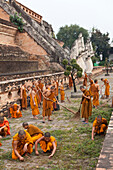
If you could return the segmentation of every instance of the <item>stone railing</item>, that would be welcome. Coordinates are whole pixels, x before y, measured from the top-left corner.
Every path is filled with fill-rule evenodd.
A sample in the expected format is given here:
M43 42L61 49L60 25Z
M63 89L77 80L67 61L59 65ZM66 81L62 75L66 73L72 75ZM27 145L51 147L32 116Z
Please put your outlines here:
M64 75L64 72L60 72L58 73L51 74L36 76L28 77L16 79L9 80L0 82L0 110L1 108L0 112L4 112L5 115L7 115L8 109L11 102L15 102L19 103L20 96L18 95L18 91L20 88L22 84L22 82L25 82L27 86L32 85L32 81L35 79L36 80L41 79L42 81L42 83L48 82L53 79L57 79L60 84L60 80L64 80L63 81L66 86L68 83L68 77L67 79ZM8 93L10 92L12 93L12 97L10 99Z

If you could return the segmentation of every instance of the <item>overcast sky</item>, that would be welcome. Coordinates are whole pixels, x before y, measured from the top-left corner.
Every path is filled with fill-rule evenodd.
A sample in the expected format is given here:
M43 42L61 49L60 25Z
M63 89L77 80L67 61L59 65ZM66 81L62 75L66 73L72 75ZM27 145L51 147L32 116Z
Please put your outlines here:
M62 26L74 24L78 24L78 25L87 29L90 31L92 28L93 27L100 29L100 31L104 33L109 32L111 40L113 39L113 0L16 0L19 2L23 4L29 8L33 10L42 16L44 20L51 24L55 32L56 35L60 27Z

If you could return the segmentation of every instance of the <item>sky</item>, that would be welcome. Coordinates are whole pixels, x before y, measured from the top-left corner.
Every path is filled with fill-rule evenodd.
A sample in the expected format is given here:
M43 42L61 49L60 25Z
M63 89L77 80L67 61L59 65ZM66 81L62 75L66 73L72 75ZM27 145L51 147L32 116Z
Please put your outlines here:
M67 25L69 26L72 24L76 24L88 30L89 32L94 27L99 29L102 33L104 33L108 32L110 35L111 41L113 38L113 22L112 24L113 18L113 0L16 0L31 9L42 16L44 20L51 24L56 35L58 32L60 27Z

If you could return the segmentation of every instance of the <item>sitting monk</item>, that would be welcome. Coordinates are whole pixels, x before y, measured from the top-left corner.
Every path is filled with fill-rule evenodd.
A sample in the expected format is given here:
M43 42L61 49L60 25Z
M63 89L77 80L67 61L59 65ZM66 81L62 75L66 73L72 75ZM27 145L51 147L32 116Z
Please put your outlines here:
M22 113L21 113L19 105L18 106L15 102L10 108L9 111L10 109L11 118L17 118L22 117Z
M28 130L27 131L30 135L32 137L32 141L35 142L37 141L35 140L37 140L43 136L43 132L37 127L31 124L30 125L26 122L24 122L23 125L24 128Z
M45 136L43 136L35 142L35 151L36 155L39 155L37 148L37 145L39 142L41 147L44 152L52 152L50 156L48 157L50 158L55 154L57 143L56 139L52 136L51 136L49 132L47 132L43 135Z
M7 121L6 117L4 117L0 116L0 138L5 137L7 136L5 135L10 135L10 129L8 119Z
M32 139L29 133L23 130L21 130L14 136L13 137L12 145L13 149L12 154L12 159L16 159L15 160L19 158L20 161L24 161L24 158L22 156L23 154L27 154L27 153L31 154L33 150L33 144Z
M98 118L97 116L93 123L92 132L92 140L94 140L94 135L98 134L99 135L104 134L105 133L108 126L107 120L104 118L102 118L99 114Z

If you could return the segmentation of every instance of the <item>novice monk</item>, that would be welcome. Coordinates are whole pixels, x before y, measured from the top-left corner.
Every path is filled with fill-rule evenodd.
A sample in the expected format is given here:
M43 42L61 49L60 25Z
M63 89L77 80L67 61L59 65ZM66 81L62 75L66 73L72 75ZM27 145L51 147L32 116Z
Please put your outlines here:
M43 102L43 113L42 111L43 119L43 123L45 123L45 116L48 116L48 121L51 121L50 115L51 117L52 114L53 102L50 100L53 100L55 96L54 92L54 88L52 86L50 90L48 89L45 90L43 94L44 99Z
M98 82L98 80L96 79L94 80L95 86L95 92L93 98L93 104L95 107L96 109L99 104L99 92L100 88Z
M4 117L0 116L0 138L5 137L7 136L5 135L10 135L10 129L8 119L7 121L6 117Z
M69 88L72 89L73 83L71 75L69 75Z
M29 124L26 122L24 122L23 125L24 128L28 130L27 131L30 135L32 139L33 142L37 142L35 141L37 140L43 136L43 132L37 127L31 124Z
M12 159L16 159L15 160L19 158L20 161L24 161L24 158L22 157L24 153L28 154L27 153L31 154L33 150L33 142L31 137L29 133L23 130L21 130L14 136L13 137L12 145L13 149L12 154Z
M42 93L40 92L43 92L43 88L44 86L41 82L41 78L40 80L39 78L37 87L39 91L40 101L41 103L42 99Z
M94 140L94 135L98 134L99 135L104 134L105 133L108 126L107 120L104 118L102 118L99 114L98 118L97 116L93 123L92 132L92 140Z
M40 114L38 107L37 98L37 96L35 86L32 86L32 90L30 96L30 103L32 111L32 114L35 119L39 119L35 116L39 114Z
M18 106L15 102L10 108L9 111L10 109L11 118L17 118L22 117L22 114L19 108L20 108L19 105Z
M27 109L27 100L26 87L25 83L22 83L21 92L21 98L22 102L21 100L22 104L22 109Z
M64 102L65 96L64 88L63 83L63 81L61 81L60 89L61 101L62 102Z
M83 92L82 99L82 103L81 101L82 106L81 111L81 117L85 119L84 121L86 125L88 122L89 115L90 117L92 113L92 106L90 92L83 87L85 86L80 86L80 90Z
M52 152L50 156L48 157L50 158L54 155L56 150L57 144L57 143L56 139L52 136L51 136L49 132L47 132L43 135L45 136L43 136L35 142L35 151L36 155L39 155L39 153L37 149L37 144L40 143L40 146L45 153L48 151L48 152Z
M101 78L101 81L105 82L104 83L104 85L102 85L102 88L105 84L105 91L106 98L109 98L110 92L109 93L110 84L109 86L109 81L106 79Z

